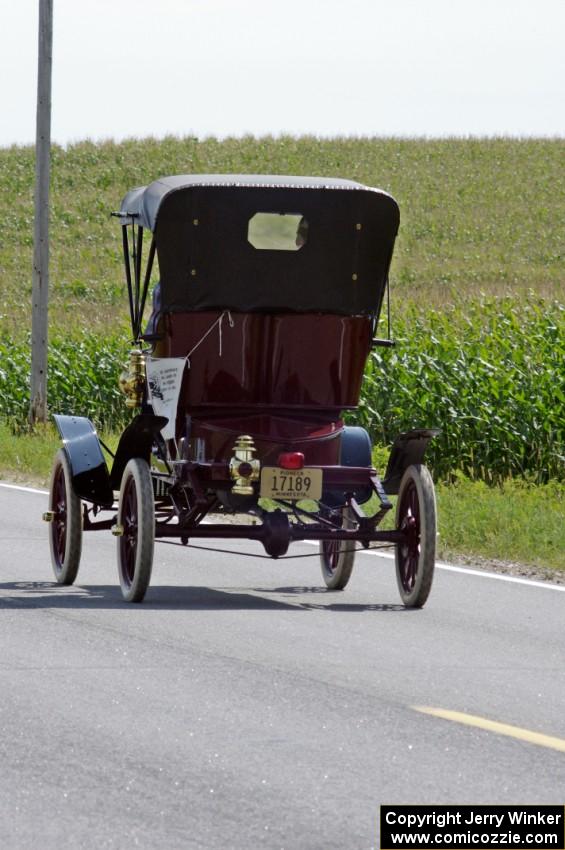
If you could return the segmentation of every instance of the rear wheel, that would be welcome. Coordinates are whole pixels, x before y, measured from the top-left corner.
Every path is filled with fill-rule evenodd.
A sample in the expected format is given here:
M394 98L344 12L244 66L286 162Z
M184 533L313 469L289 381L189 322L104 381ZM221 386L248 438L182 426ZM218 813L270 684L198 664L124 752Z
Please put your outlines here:
M140 458L133 458L127 464L124 471L121 485L117 521L122 531L117 541L118 570L122 594L125 601L132 602L142 602L150 582L153 560L155 525L155 515L153 489L149 467L146 461Z
M349 581L353 569L356 550L354 541L348 542L336 540L320 541L320 559L323 579L328 589L335 590L343 590ZM341 527L346 528L354 528L354 523L350 509L346 507L341 510Z
M405 471L400 484L396 510L396 529L404 532L406 540L396 545L396 572L398 587L402 600L407 607L422 607L427 599L432 585L435 563L436 529L436 509L434 485L430 473L424 465L412 465Z
M49 537L52 565L57 582L66 585L72 585L78 573L82 547L82 527L81 502L72 487L72 474L70 464L65 451L60 448L55 457L52 469L49 498L49 509L53 515L49 528Z

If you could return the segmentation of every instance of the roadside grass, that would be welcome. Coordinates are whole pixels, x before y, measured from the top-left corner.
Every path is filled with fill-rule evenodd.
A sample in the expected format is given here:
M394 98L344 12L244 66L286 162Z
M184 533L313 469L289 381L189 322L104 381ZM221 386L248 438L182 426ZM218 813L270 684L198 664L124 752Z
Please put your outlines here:
M489 487L483 482L471 481L462 477L454 484L437 486L439 537L439 557L447 559L462 554L547 568L565 570L565 487L563 483L553 482L543 485L533 485L522 481L509 479L499 486Z
M444 559L474 555L485 558L565 571L565 484L553 482L543 485L533 485L510 479L500 486L490 487L482 482L471 481L460 475L454 484L438 484L437 491L439 534L438 557ZM8 481L44 488L48 487L52 460L61 443L55 428L50 425L37 428L33 434L14 434L8 425L0 423L0 477ZM116 432L100 435L110 448L115 449L118 438ZM382 471L386 464L386 450L377 450L377 466ZM389 528L393 522L394 509L387 518ZM369 504L368 511L375 507Z
M38 426L31 432L16 435L8 424L0 422L0 474L5 480L33 486L47 487L53 458L62 443L53 425Z
M53 424L36 425L32 431L24 432L15 432L9 424L0 421L0 477L7 481L43 488L48 487L54 455L61 446L61 438ZM99 432L99 436L114 452L120 434Z

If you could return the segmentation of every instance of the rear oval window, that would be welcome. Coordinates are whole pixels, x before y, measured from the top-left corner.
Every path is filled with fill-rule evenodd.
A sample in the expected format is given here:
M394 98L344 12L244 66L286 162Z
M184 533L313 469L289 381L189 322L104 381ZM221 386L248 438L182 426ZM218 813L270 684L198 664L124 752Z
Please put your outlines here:
M308 234L308 223L304 216L299 213L257 213L249 219L248 232L248 241L255 248L259 250L270 250L297 251L307 242Z

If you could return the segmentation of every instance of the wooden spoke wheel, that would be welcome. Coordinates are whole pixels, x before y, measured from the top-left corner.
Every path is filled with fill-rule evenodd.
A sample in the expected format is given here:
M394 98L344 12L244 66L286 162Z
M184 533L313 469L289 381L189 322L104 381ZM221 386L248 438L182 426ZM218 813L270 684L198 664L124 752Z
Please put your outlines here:
M345 588L350 579L353 568L356 551L354 542L325 540L320 542L320 559L323 579L328 589L335 590L341 590ZM341 526L345 528L355 527L349 508L342 508L341 513Z
M57 583L71 585L75 580L78 572L82 547L82 527L81 502L72 487L72 474L70 464L65 451L61 448L55 456L51 475L49 499L49 509L53 515L49 528L49 537L52 565Z
M122 532L117 539L117 554L119 578L123 598L129 602L142 602L150 582L153 560L155 528L155 515L153 489L149 467L146 461L140 458L132 458L126 466L122 478L119 501L117 522Z
M405 533L405 541L396 545L396 572L398 587L402 600L407 607L422 607L427 599L432 585L435 563L436 529L436 510L434 486L430 473L424 465L413 465L406 469L400 484L396 510L396 529Z

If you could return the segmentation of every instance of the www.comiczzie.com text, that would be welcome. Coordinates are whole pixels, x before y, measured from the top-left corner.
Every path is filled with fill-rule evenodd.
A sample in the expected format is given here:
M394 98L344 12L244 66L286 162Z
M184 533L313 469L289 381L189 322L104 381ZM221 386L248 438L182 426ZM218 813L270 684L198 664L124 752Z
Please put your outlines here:
M535 847L541 850L563 850L565 843L564 806L422 806L381 806L380 819L380 845L383 850L401 849L406 847L453 848L460 850L472 850L502 847Z

